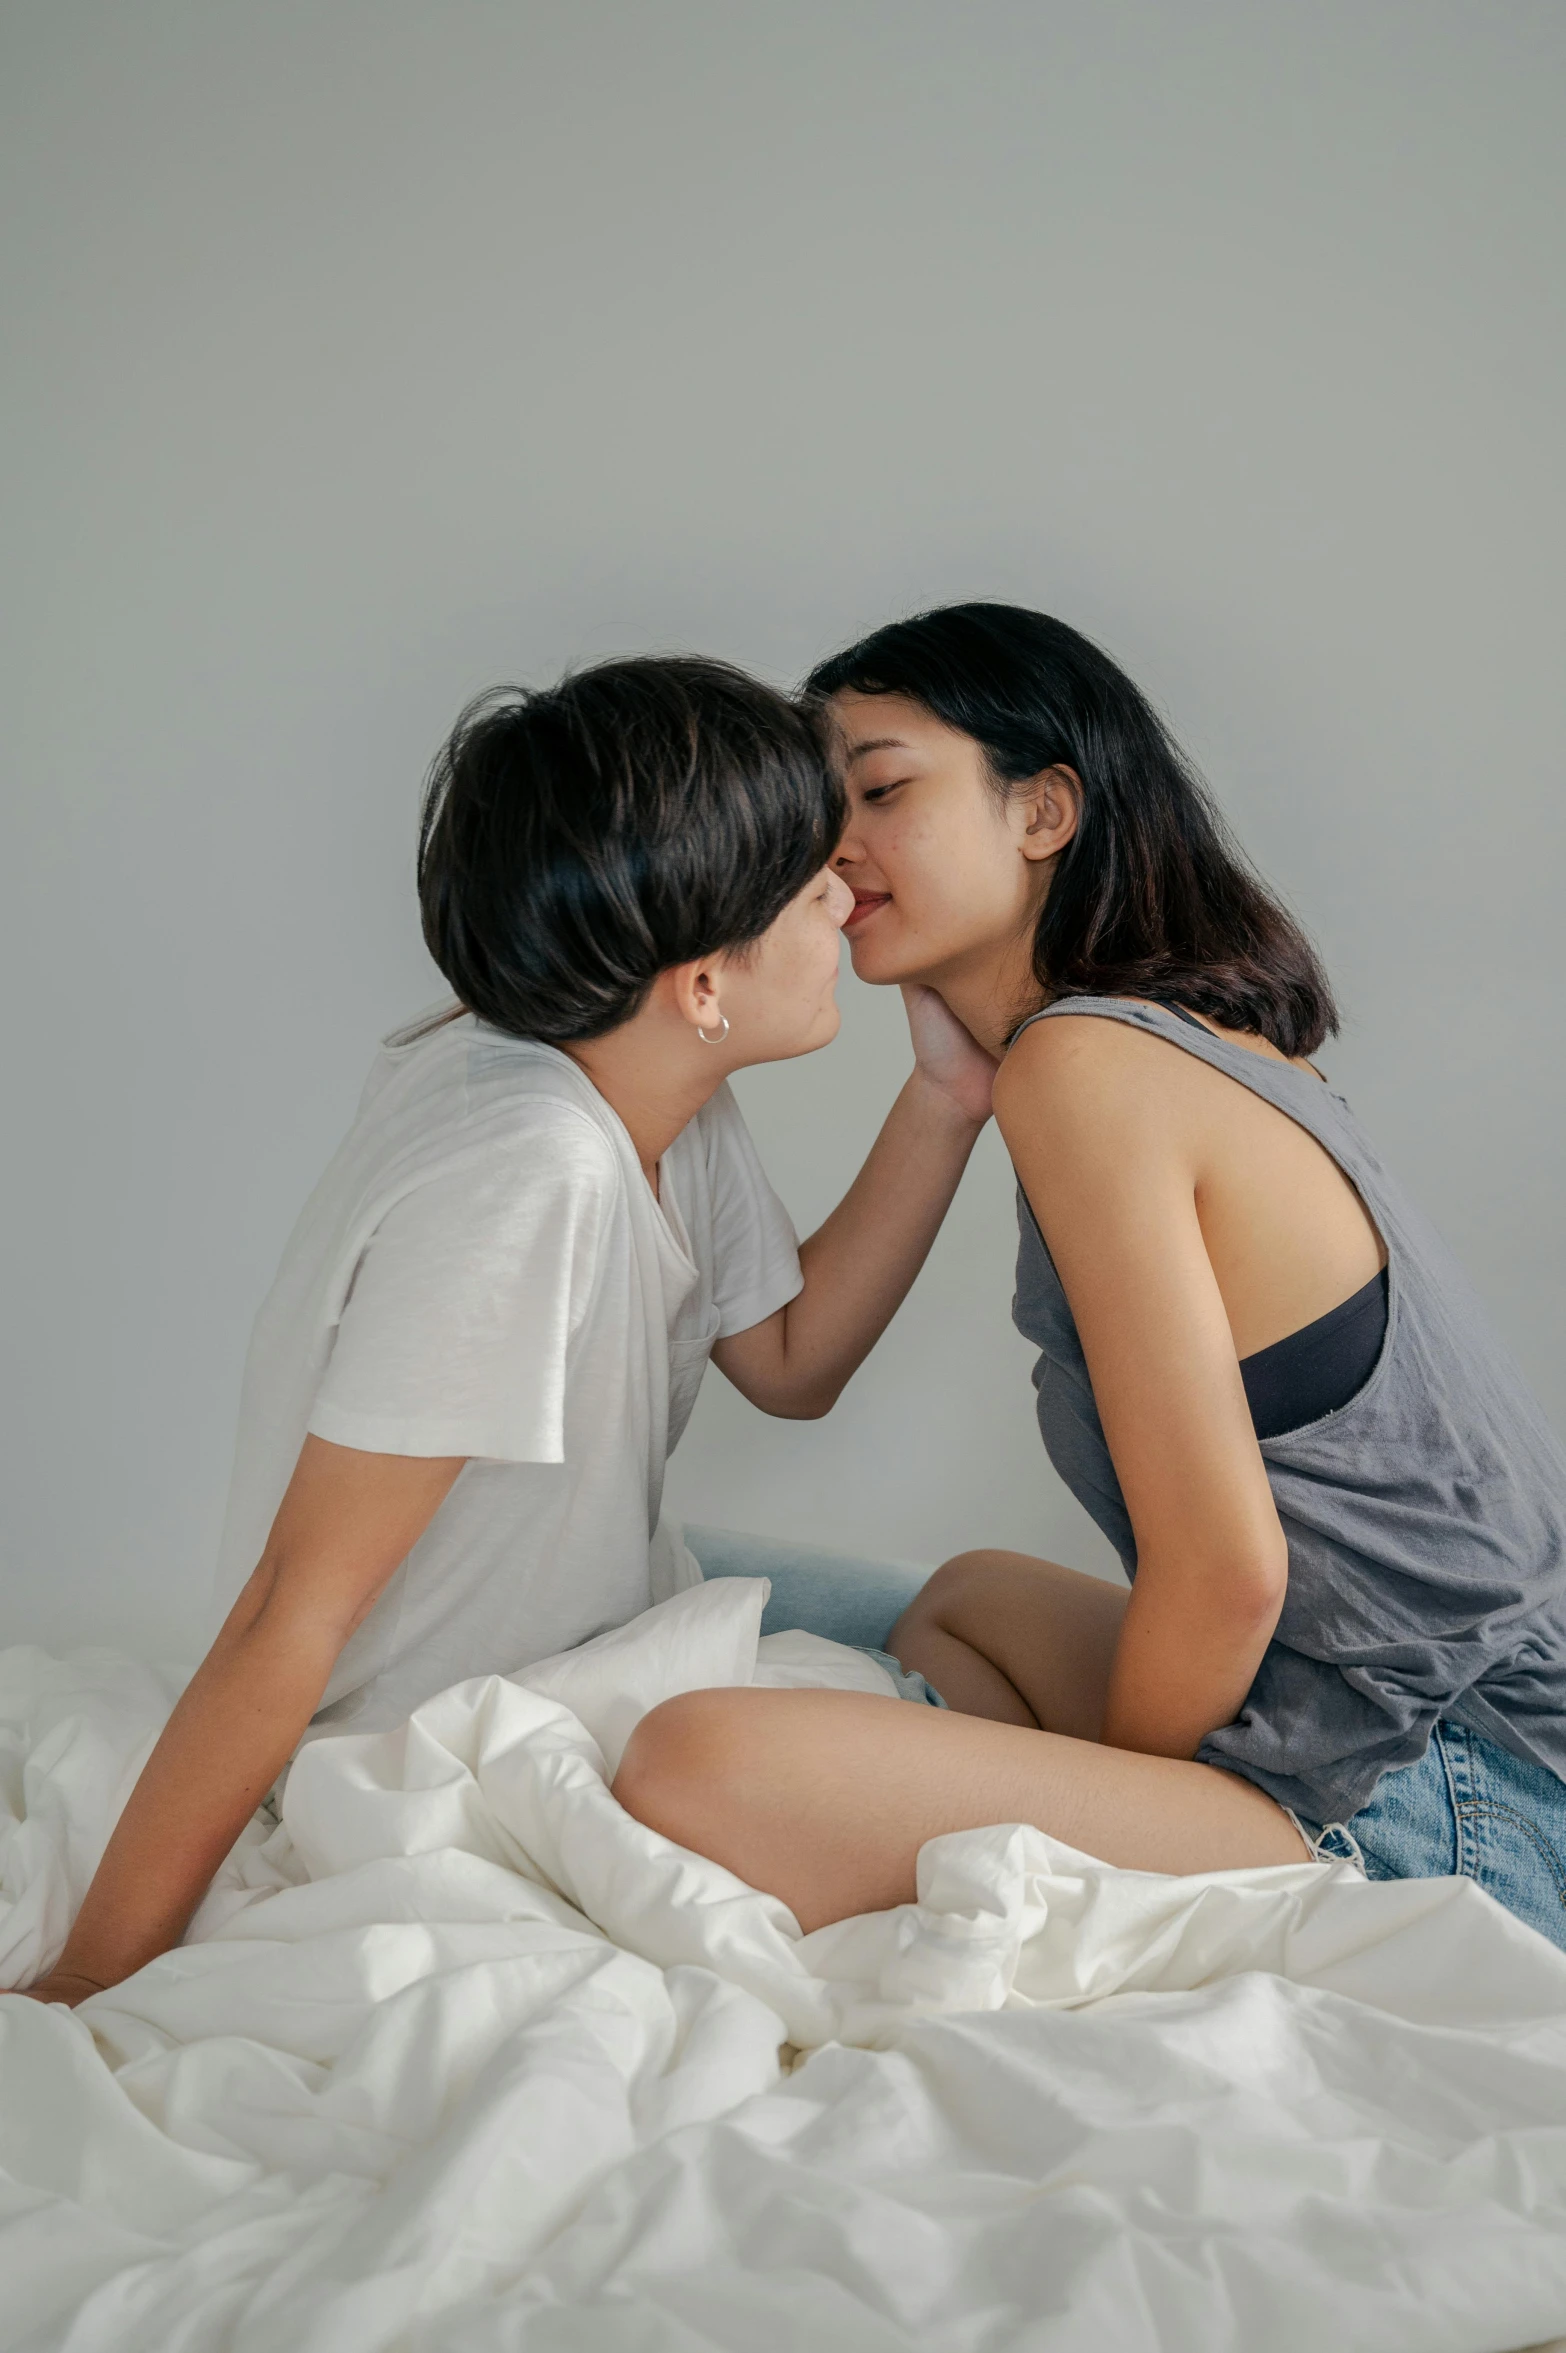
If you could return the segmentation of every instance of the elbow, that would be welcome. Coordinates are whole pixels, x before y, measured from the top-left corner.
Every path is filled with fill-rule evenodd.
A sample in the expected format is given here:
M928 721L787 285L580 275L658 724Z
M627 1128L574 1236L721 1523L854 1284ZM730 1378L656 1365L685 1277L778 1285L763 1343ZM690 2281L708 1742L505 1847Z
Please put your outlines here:
M332 1663L375 1604L380 1585L342 1590L305 1573L282 1551L268 1548L219 1637L219 1644L263 1656L281 1652L317 1655Z
M1138 1591L1164 1588L1194 1631L1199 1624L1220 1640L1266 1645L1282 1611L1288 1584L1287 1548L1280 1529L1276 1545L1266 1540L1212 1553L1202 1560L1169 1565L1166 1573L1152 1557L1144 1560L1135 1582Z
M1245 1630L1269 1638L1281 1614L1288 1587L1288 1547L1280 1529L1276 1544L1265 1544L1226 1566L1221 1575L1221 1591L1225 1614Z
M818 1420L831 1411L847 1381L822 1377L780 1367L765 1376L742 1380L731 1370L728 1378L753 1407L773 1418L796 1420Z
M823 1419L836 1404L841 1393L841 1384L827 1388L814 1384L808 1387L792 1388L783 1391L767 1402L765 1409L776 1418L806 1421Z

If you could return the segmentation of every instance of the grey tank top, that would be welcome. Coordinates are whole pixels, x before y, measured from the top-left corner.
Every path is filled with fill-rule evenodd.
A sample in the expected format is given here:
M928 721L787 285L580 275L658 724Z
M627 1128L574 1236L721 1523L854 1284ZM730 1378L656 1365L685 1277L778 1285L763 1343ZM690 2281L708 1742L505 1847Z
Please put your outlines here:
M1315 1137L1355 1186L1389 1251L1388 1323L1380 1355L1365 1385L1338 1411L1259 1445L1289 1550L1285 1608L1237 1721L1212 1733L1197 1753L1202 1761L1241 1773L1313 1824L1346 1820L1368 1800L1381 1776L1422 1756L1435 1721L1446 1716L1566 1779L1566 1453L1493 1331L1476 1295L1443 1242L1388 1175L1344 1098L1313 1075L1187 1026L1161 1008L1110 998L1060 1000L1033 1018L1110 1018L1169 1041L1270 1102ZM1048 1250L1019 1187L1020 1240L1014 1322L1041 1351L1034 1376L1040 1427L1051 1462L1136 1575L1135 1538L1101 1426L1073 1317Z

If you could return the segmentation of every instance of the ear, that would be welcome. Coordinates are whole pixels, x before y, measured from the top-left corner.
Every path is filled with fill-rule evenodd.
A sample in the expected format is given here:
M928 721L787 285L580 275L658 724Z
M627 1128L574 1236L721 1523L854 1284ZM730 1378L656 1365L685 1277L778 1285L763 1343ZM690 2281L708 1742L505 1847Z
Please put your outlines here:
M1025 858L1032 862L1044 862L1058 856L1078 833L1084 793L1078 773L1067 765L1055 765L1041 772L1014 795L1014 806L1022 813L1025 828L1019 845Z
M717 1030L721 1018L720 987L722 977L719 958L711 958L669 968L660 978L672 1007L692 1029Z

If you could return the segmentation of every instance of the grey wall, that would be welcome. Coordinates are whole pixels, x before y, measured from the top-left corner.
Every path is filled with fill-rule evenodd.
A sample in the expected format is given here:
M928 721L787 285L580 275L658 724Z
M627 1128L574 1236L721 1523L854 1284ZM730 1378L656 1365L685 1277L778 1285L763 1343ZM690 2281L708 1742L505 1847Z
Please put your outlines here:
M435 992L412 914L410 841L422 764L470 691L619 648L699 646L789 678L835 640L921 601L986 592L1042 604L1102 638L1173 716L1259 856L1322 938L1350 1017L1328 1062L1464 1254L1557 1420L1565 1420L1561 880L1563 12L1499 0L1181 0L978 0L621 0L269 0L269 5L53 0L4 13L0 174L6 344L4 1249L3 1634L190 1652L209 1577L246 1329L295 1210L347 1120L376 1035ZM920 1559L984 1538L1101 1559L1038 1452L1023 1348L1008 1332L1010 1197L991 1145L892 1337L828 1423L768 1425L712 1381L674 1475L687 1511ZM897 1006L849 984L844 1037L827 1055L744 1083L761 1147L802 1222L835 1198L903 1068Z

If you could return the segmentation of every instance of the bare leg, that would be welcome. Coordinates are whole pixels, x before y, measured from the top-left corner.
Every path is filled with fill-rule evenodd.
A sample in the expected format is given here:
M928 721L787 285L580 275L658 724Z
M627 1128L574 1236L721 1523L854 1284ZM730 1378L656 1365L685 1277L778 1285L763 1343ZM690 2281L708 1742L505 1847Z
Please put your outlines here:
M1305 1850L1287 1815L1264 1793L1236 1776L1196 1763L1140 1755L1049 1732L854 1693L718 1688L668 1700L642 1720L626 1749L613 1789L626 1810L669 1839L718 1862L788 1904L805 1932L844 1917L913 1900L918 1849L934 1835L998 1823L1032 1823L1083 1851L1124 1867L1176 1873L1301 1861Z
M957 1556L935 1572L894 1626L886 1646L906 1667L920 1671L954 1710L1007 1723L1042 1727L1089 1741L1099 1738L1109 1673L1130 1590L1044 1560L1010 1552L983 1549Z

